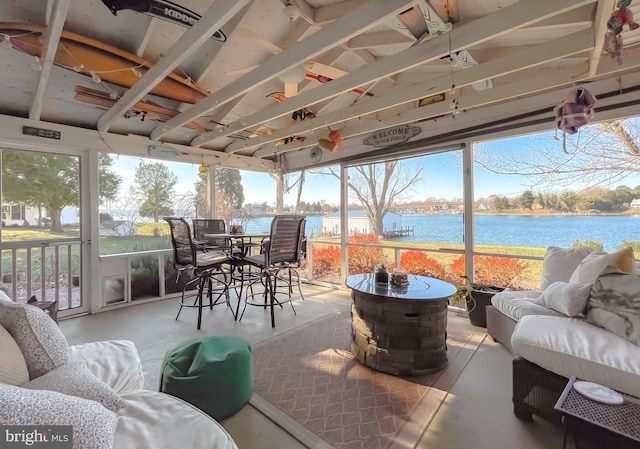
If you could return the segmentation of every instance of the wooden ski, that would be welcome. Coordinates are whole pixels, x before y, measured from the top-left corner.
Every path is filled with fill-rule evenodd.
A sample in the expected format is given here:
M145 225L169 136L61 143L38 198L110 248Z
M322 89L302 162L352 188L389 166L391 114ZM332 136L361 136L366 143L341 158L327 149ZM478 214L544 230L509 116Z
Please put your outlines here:
M172 110L150 102L139 101L128 111L124 114L125 118L138 117L142 122L146 119L162 121L166 121L178 115L178 111ZM74 97L76 100L102 107L109 109L118 101L110 97L110 93L96 90L79 85L74 88L76 93ZM193 120L186 125L202 133L209 130L205 128Z

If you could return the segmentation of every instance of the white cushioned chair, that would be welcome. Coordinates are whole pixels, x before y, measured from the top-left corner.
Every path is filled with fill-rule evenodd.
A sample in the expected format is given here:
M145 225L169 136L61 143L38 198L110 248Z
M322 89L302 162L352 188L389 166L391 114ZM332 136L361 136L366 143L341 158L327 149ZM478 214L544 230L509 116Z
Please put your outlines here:
M213 419L188 403L167 394L143 389L144 380L140 358L133 342L124 340L99 341L75 346L68 346L65 338L55 322L39 308L0 300L0 411L0 425L29 423L45 425L64 424L73 425L74 448L100 449L105 448L128 449L137 448L172 449L238 449L231 436Z

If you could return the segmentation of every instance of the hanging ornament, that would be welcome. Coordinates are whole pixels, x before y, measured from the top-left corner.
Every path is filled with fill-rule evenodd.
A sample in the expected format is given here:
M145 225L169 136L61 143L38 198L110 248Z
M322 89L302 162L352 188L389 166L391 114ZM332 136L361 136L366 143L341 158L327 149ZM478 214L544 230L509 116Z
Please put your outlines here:
M634 21L632 11L627 8L632 0L618 0L617 4L617 8L611 15L607 23L607 31L605 35L604 47L603 49L604 53L609 55L612 59L616 59L618 64L622 64L622 51L623 43L621 33L625 24L629 25L629 29L634 30L639 28L640 24Z
M337 149L344 150L344 147L341 142L340 136L338 132L338 131L333 130L335 131L331 131L328 135L328 138L331 142L335 144Z
M321 138L317 140L320 146L320 147L330 152L335 153L338 147L335 143L328 139Z
M208 172L208 168L204 163L204 156L202 156L201 163L201 164L198 169L199 173L204 174Z

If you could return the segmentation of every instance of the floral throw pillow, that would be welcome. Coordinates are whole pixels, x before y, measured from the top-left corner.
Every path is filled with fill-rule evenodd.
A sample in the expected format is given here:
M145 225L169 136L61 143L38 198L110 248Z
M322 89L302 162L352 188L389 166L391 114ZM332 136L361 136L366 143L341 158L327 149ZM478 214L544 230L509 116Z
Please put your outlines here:
M604 328L635 344L640 346L640 276L635 274L623 271L613 266L607 266L594 283L591 290L588 306L587 321Z
M47 313L34 306L4 301L0 301L0 325L6 329L14 339L22 352L26 362L30 379L36 378L59 366L66 364L68 360L68 344L64 335L55 322L49 317Z
M100 403L105 407L115 412L127 405L126 401L121 398L114 390L95 376L88 368L86 361L82 360L70 362L60 367L56 368L41 376L20 386L24 388L36 390L47 390L56 391L68 395L96 401Z
M71 425L73 430L73 449L112 449L118 421L118 415L94 401L45 390L31 390L13 386L0 384L0 425Z

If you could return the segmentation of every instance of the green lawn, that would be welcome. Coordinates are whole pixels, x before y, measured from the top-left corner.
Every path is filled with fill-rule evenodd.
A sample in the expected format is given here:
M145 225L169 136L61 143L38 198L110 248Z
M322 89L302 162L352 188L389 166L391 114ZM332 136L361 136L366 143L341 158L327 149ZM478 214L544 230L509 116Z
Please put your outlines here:
M101 255L119 254L160 249L167 249L171 247L168 224L164 223L142 223L138 229L139 235L133 236L101 237L99 241ZM79 238L79 227L66 227L63 233L55 233L43 228L24 228L20 227L4 228L2 236L4 242L12 242L37 240L70 239ZM544 257L545 248L477 245L476 251L482 252ZM542 261L527 260L528 267L522 274L518 280L518 287L523 288L535 288L542 276ZM384 240L379 243L383 247L394 247L410 249L438 249L445 246L448 248L463 249L463 244L444 245L439 243L408 242L389 240ZM426 252L429 256L437 260L444 266L449 265L460 255L434 252ZM72 260L71 273L79 273L79 246L75 244L72 248ZM4 249L2 256L2 272L6 273L11 271L11 264L12 252ZM21 250L16 252L16 265L19 270L26 266L27 258L27 250ZM59 248L60 270L66 273L67 249L66 245ZM32 250L32 269L39 269L41 252L39 248ZM52 248L48 247L46 251L47 263L46 269L50 272L53 262ZM384 250L386 263L394 262L394 248L388 248ZM314 243L314 246L323 246L329 243ZM339 244L338 238L335 244Z
M101 255L106 255L171 248L170 237L164 232L163 225L168 233L168 224L158 224L159 231L157 236L153 236L153 227L148 226L141 228L149 234L123 237L101 237L99 241ZM80 239L79 227L65 227L63 232L52 232L46 228L16 227L2 228L2 242L18 242L41 241L65 239ZM27 249L20 249L15 252L15 262L17 271L26 271L27 260L29 255ZM75 244L70 246L71 250L71 273L79 274L80 250L79 245ZM10 273L13 268L12 262L13 254L12 250L2 250L2 274ZM68 246L62 245L58 247L59 270L64 273L68 272L67 263ZM53 272L53 265L55 261L55 246L47 246L45 250L46 265L44 269L48 272ZM32 270L39 270L41 265L42 250L39 246L31 249Z

